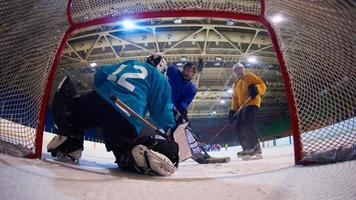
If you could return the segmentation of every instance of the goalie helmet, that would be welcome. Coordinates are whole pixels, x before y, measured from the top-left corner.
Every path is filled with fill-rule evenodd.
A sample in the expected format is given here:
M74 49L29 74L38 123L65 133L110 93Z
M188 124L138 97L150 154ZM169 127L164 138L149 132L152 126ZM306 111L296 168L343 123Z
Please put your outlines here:
M151 55L147 57L145 62L148 63L157 68L157 70L163 74L166 74L168 68L167 63L163 57L162 56L153 54L154 55Z

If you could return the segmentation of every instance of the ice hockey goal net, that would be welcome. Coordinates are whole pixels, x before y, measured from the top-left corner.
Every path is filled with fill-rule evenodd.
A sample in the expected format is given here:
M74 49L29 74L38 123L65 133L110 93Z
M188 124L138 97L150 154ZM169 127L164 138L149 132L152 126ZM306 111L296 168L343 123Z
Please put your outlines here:
M262 24L268 29L279 61L287 93L292 122L296 162L313 161L317 157L327 156L341 150L352 150L356 142L356 95L355 36L356 6L355 1L350 0L338 1L260 0L103 0L78 0L69 2L53 0L16 0L14 1L1 1L0 40L0 142L14 145L19 150L26 149L24 156L31 157L40 157L45 114L54 74L60 61L61 54L70 33L84 27L112 22L126 17L137 18L145 18L197 16L215 17L242 20L252 20ZM271 17L279 13L286 19L284 23L272 24Z

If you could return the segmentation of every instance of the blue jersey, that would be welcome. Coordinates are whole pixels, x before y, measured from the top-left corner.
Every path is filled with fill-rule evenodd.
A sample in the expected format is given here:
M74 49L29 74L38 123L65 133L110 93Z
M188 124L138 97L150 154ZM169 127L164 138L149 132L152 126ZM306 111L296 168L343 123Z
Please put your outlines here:
M172 100L175 107L180 111L185 109L186 110L188 109L189 105L194 98L196 94L196 88L194 84L190 81L184 79L182 74L179 70L178 68L169 66L167 72L168 80L171 86L172 90Z
M144 117L148 111L153 122L160 128L165 129L172 128L175 126L175 122L172 111L173 107L171 99L171 88L168 82L160 72L152 66L146 63L132 60L113 65L104 65L97 71L94 77L94 85L96 92L114 107L135 127L139 134L143 125L142 121L134 116L130 115L114 103L110 98L113 94L129 107L141 116Z

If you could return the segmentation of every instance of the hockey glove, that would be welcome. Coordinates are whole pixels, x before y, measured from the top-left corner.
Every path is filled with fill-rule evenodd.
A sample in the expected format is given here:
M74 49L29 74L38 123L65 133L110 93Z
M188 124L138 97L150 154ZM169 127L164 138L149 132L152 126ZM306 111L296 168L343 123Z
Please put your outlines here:
M256 85L252 84L251 83L248 87L248 93L252 100L253 99L258 95L258 90Z
M180 111L178 111L178 109L174 107L173 109L173 113L175 120L176 124L178 125L188 122L187 114L187 110L184 109Z
M237 118L237 116L235 116L236 111L232 110L231 111L230 109L228 118L230 123L233 123Z
M187 122L190 122L188 120L187 113L188 115L188 111L185 109L181 109L183 110L180 110L181 115L183 119Z

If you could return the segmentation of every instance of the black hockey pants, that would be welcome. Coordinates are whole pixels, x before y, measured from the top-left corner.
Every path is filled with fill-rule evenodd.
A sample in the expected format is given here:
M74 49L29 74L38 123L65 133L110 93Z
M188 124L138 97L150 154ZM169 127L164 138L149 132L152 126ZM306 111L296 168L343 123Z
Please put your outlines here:
M128 120L124 117L114 108L100 96L94 91L92 91L74 99L74 114L79 126L82 130L90 128L98 128L102 130L103 135L105 144L108 151L114 151L115 155L119 154L129 147L129 145L133 145L127 142L137 137L136 129L132 126Z
M238 116L236 124L236 131L240 145L241 145L243 150L246 150L251 149L258 143L257 134L255 126L256 120L256 114L258 110L258 107L253 105L249 105L251 106L247 106L241 110Z

